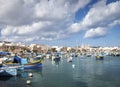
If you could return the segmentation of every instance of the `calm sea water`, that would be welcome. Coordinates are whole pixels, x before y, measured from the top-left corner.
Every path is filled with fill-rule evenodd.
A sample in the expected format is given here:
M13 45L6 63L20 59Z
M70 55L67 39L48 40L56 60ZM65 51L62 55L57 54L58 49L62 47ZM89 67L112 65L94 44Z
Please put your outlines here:
M40 69L32 70L28 70L22 71L20 75L16 77L8 78L1 78L0 76L0 87L120 87L120 57L111 57L107 56L103 59L105 60L95 60L95 58L93 57L78 57L73 59L73 62L66 62L68 61L64 58L62 58L60 62L55 62L48 59L45 59L43 62L43 67ZM30 84L32 85L26 85L26 80L27 80L30 79L32 83ZM28 77L28 73L31 72L33 73L33 77L32 78Z

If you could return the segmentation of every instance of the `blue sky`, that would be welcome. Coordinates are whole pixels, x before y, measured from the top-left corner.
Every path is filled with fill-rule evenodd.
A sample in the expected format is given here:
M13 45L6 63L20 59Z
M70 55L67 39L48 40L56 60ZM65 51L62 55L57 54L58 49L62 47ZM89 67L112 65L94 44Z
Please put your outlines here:
M83 44L88 44L91 46L120 46L120 39L119 41L120 36L119 31L120 33L120 13L119 9L120 5L120 0L13 0L11 3L10 0L1 0L0 3L0 40L3 40L15 42L23 42L27 44L31 44L35 43L40 44L54 45L63 46L77 46Z

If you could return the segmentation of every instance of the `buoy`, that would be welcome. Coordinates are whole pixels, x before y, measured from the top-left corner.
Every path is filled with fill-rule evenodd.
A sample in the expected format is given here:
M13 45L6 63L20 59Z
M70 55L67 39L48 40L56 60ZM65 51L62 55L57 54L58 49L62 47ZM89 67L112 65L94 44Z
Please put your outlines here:
M27 85L30 85L31 83L30 79L29 81L28 79L26 82Z
M31 73L29 73L29 77L33 77L33 74Z

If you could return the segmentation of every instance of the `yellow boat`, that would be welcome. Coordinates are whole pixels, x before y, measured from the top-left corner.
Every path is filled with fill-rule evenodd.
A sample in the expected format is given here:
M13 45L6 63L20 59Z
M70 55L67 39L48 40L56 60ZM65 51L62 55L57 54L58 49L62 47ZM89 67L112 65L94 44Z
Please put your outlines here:
M31 69L38 68L42 67L42 59L40 58L35 57L37 58L22 58L18 56L15 56L13 61L11 62L5 62L5 60L3 64L10 67L10 66L14 67L19 66L17 67L21 66L25 68L23 69Z

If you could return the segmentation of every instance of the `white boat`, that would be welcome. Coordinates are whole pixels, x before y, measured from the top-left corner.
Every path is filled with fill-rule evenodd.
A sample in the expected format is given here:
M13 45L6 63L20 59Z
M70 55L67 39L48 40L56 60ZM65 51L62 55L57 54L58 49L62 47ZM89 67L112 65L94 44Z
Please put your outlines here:
M52 60L56 61L60 61L61 56L60 58L59 54L55 53L53 54L52 54L51 58L52 56Z
M51 54L46 54L46 57L47 59L51 59Z
M71 55L67 60L67 62L72 62L73 57Z

